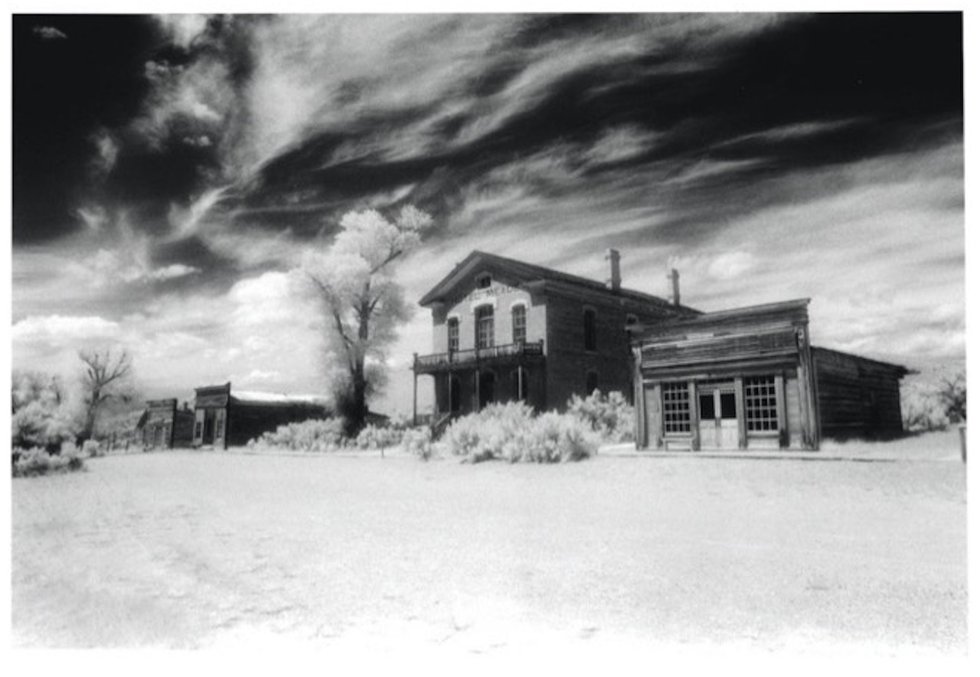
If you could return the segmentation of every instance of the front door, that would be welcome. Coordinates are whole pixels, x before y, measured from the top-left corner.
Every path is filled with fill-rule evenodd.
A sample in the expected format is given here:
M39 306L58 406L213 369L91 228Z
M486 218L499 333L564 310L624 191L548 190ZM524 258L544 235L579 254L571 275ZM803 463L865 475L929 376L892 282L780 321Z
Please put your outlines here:
M204 416L203 437L202 443L206 445L214 444L215 420L215 410L207 409Z
M479 373L479 408L482 409L493 402L495 398L495 373L488 371Z
M710 384L698 387L699 431L701 448L726 449L738 449L738 424L734 384Z

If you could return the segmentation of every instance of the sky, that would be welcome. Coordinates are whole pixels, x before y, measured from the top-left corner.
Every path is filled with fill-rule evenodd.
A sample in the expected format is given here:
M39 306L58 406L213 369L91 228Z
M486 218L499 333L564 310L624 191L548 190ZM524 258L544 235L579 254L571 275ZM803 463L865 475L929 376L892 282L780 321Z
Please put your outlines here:
M12 367L68 374L78 370L78 348L119 344L133 352L136 379L148 397L192 398L194 387L228 381L243 389L298 393L325 392L324 327L315 304L291 280L305 252L328 247L345 212L371 208L389 216L411 204L433 215L435 226L396 271L409 299L418 299L472 250L479 249L603 280L607 247L621 251L624 286L667 297L667 269L678 268L682 303L707 311L803 297L810 298L811 337L817 344L923 369L964 364L966 350L962 21L960 14L739 14L608 15L303 15L13 16ZM419 307L389 351L390 384L372 408L389 413L411 411L411 355L431 351L431 318ZM431 400L431 382L420 378L422 408Z

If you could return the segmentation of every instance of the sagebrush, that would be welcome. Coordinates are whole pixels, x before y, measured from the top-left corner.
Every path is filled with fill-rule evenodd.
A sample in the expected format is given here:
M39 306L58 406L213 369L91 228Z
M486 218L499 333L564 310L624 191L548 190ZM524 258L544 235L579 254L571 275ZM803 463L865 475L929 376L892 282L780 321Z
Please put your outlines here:
M614 391L605 395L597 389L585 399L575 394L569 401L567 411L571 415L584 422L606 442L627 442L635 440L635 422L634 409L619 391Z
M263 446L294 451L317 452L328 452L348 447L348 440L344 434L344 422L338 418L326 418L324 419L311 419L279 426L275 431L267 432L256 439L249 441L248 447Z
M537 416L528 405L518 402L489 405L479 412L457 419L447 428L443 440L449 452L471 462L499 459L511 462L531 462L546 463L581 460L595 454L599 441L598 434L586 423L574 415L551 412Z
M12 465L12 477L29 477L84 470L84 462L77 448L72 443L66 443L58 453L50 453L44 448L36 447L23 451L18 451L13 454Z

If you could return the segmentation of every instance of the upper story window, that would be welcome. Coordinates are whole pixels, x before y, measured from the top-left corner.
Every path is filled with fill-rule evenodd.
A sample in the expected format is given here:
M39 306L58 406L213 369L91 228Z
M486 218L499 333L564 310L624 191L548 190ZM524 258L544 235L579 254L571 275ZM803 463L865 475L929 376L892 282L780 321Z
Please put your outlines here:
M596 310L589 308L584 311L583 318L584 344L585 350L593 351L597 349L596 328Z
M476 348L487 348L494 345L494 309L492 305L482 305L475 308L476 324Z
M449 352L454 352L459 350L459 318L453 317L447 321L447 343Z
M512 321L513 343L522 343L527 340L526 321L526 316L527 312L526 307L522 304L512 307Z
M492 282L491 274L482 274L476 277L476 287L482 289L490 287Z

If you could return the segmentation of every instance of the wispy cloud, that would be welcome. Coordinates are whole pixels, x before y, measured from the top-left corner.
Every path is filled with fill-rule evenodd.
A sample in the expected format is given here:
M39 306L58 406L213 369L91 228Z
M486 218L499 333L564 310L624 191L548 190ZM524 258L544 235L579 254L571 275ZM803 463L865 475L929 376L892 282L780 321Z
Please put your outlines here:
M64 32L53 26L35 26L33 29L33 33L44 40L61 40L69 38Z

